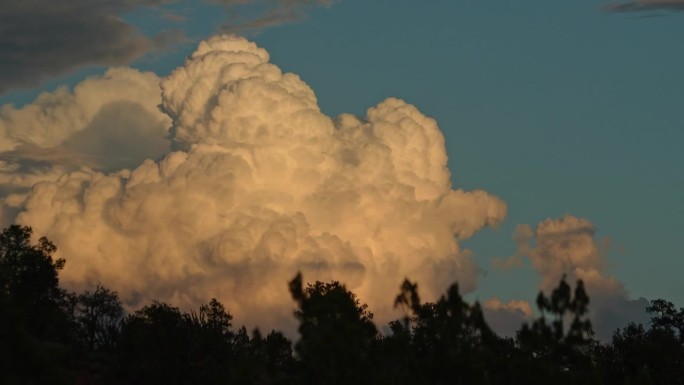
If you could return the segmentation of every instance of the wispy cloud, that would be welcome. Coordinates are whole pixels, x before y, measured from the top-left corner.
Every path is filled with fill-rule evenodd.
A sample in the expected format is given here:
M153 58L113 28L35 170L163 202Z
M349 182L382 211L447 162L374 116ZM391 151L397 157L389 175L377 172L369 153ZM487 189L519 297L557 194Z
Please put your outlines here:
M178 0L112 0L102 1L80 0L44 1L38 0L9 1L0 8L0 94L13 89L38 86L50 78L67 74L79 68L91 66L114 66L127 64L149 52L165 50L188 40L183 30L178 28L178 21L187 21L186 16L176 14L164 7ZM311 7L331 5L332 0L202 0L202 3L222 6L226 15L226 20L220 28L224 32L237 32L258 30L301 19ZM133 24L121 17L142 8L146 8L158 12L160 19L168 21L170 27L154 36L146 36Z
M230 18L220 29L224 32L238 32L258 30L296 21L306 17L306 11L311 8L319 6L331 6L334 0L208 0L206 1L224 6ZM251 17L245 17L243 12L247 6L259 6L261 10Z
M114 0L102 1L80 0L52 1L27 0L7 2L0 9L0 94L14 88L35 86L52 77L62 75L84 66L101 65L106 66L126 64L156 47L159 40L166 44L168 34L164 34L161 40L145 36L133 25L120 18L121 15L141 7L156 8L173 0Z
M630 12L653 11L661 10L672 11L684 11L684 0L635 0L631 1L618 3L613 3L606 5L603 9L608 12Z

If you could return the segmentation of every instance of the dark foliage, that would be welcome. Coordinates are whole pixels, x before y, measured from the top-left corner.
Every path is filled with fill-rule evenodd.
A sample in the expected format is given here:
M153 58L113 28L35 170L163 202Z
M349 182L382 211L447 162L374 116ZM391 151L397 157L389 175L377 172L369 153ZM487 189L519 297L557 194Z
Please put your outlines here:
M316 282L305 286L299 273L290 283L290 292L295 303L300 337L294 346L281 332L273 331L265 336L257 329L250 336L244 327L234 328L231 315L215 298L195 311L185 312L167 303L154 302L126 316L117 293L98 284L92 292L70 293L59 287L58 273L64 266L64 260L52 258L57 248L45 238L31 245L31 228L13 225L0 233L0 384L378 384L616 384L684 384L684 310L663 299L654 300L647 309L652 318L650 326L632 324L615 332L611 343L596 342L587 315L589 299L580 280L574 290L563 279L549 297L540 292L537 301L540 318L522 326L515 339L498 337L486 324L480 304L465 303L455 283L435 303L421 303L417 284L405 280L395 301L395 307L403 309L405 317L390 323L387 335L379 334L369 308L339 282Z
M599 347L596 356L597 365L602 373L603 382L607 384L684 384L684 345L681 332L681 316L684 312L682 308L677 311L672 303L660 299L655 301L646 309L652 315L652 323L650 329L646 329L643 325L630 324L623 330L618 329L613 336L611 344Z
M295 316L300 322L299 331L302 338L294 345L301 367L299 373L298 383L329 384L365 383L369 380L367 374L370 370L370 347L378 337L378 333L372 321L373 314L367 311L367 305L359 303L355 296L338 282L326 283L318 282L303 288L301 274L298 274L290 284L290 291L298 306Z
M58 285L58 271L64 267L64 260L51 258L57 248L45 238L41 238L35 246L31 244L32 228L12 225L0 234L0 366L3 378L2 384L43 383L66 383L68 379L67 371L63 370L70 355L68 343L71 339L73 330L68 318L69 296Z
M593 333L590 322L586 317L589 300L582 281L578 281L573 295L570 287L563 278L558 286L548 298L541 292L537 298L537 305L541 313L541 317L530 325L525 324L519 332L517 338L521 353L521 364L527 368L534 368L535 375L531 376L529 372L523 373L523 379L533 383L545 383L549 381L558 384L597 383L598 377L588 353L593 341L591 337ZM565 326L566 320L570 324L566 333ZM547 313L550 319L546 318Z

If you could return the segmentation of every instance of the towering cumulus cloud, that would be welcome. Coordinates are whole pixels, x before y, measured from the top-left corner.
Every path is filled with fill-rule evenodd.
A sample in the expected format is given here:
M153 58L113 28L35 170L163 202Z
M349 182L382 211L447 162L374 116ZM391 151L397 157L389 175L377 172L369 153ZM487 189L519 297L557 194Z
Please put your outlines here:
M415 107L392 97L369 109L365 118L344 114L333 120L320 112L314 93L297 75L282 72L270 62L268 52L236 36L220 36L201 43L185 64L161 82L161 108L170 118L171 151L158 161L146 160L136 167L105 173L87 167L34 185L20 205L17 222L33 226L37 234L46 235L59 246L59 255L68 259L62 280L74 289L100 282L117 290L128 304L135 307L153 298L184 306L193 306L214 296L225 302L240 321L264 327L280 326L292 317L285 283L299 270L307 280L342 280L376 311L382 320L390 316L392 294L406 275L420 282L422 294L433 297L456 279L465 291L474 289L477 267L458 243L483 227L498 224L506 214L505 203L484 191L452 190L443 137L434 120L421 114Z

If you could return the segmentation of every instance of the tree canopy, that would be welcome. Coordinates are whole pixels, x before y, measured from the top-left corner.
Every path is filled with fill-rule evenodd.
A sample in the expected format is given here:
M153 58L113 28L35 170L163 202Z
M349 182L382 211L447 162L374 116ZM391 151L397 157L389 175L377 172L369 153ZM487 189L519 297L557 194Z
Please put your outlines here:
M480 304L465 302L455 283L435 302L421 302L417 284L407 279L400 286L394 305L406 315L386 325L387 333L380 333L367 306L339 281L306 283L299 273L289 284L299 336L294 344L277 330L264 334L233 325L233 317L219 300L211 299L196 310L182 311L171 304L155 301L127 315L116 291L100 285L78 294L59 287L59 273L66 261L53 258L56 247L44 237L31 244L32 228L14 225L0 233L0 384L357 384L571 384L582 383L611 384L684 384L684 310L663 299L654 300L646 310L651 314L651 325L631 324L615 331L611 342L595 341L587 314L590 302L581 280L572 289L564 277L550 294L540 293L537 299L539 317L521 326L515 338L502 338L488 327Z

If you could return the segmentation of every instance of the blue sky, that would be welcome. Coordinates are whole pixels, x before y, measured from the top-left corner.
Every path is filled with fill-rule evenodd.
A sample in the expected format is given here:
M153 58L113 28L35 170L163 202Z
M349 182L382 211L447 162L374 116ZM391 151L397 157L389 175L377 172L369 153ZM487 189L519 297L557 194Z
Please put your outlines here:
M414 1L347 1L313 13L307 21L263 32L255 37L284 69L296 71L315 89L322 109L332 115L347 111L359 114L388 95L402 97L436 119L445 135L454 185L467 189L480 188L498 195L509 204L509 216L499 230L483 232L467 243L485 269L491 256L507 256L515 252L511 234L516 223L534 224L544 219L569 213L589 219L597 226L599 236L613 239L612 269L634 296L665 297L683 303L684 284L678 275L684 265L677 235L684 212L684 108L684 51L677 48L684 33L684 13L645 18L630 14L608 14L601 11L601 1L553 2L538 1L510 2L435 1L429 7ZM502 274L492 270L480 281L483 294L507 292L513 297L534 291L537 283L532 273L524 271Z
M482 231L463 245L471 249L483 272L473 297L486 298L495 295L502 299L534 299L540 279L529 266L504 272L491 267L491 258L512 256L516 247L511 237L516 224L534 225L547 218L557 218L567 213L591 220L598 230L597 236L612 239L608 270L625 284L632 297L665 298L684 305L683 267L680 234L684 212L684 50L680 49L684 28L684 12L661 10L627 13L611 13L601 10L606 1L468 1L438 0L427 2L400 0L340 0L327 7L311 7L303 19L247 33L248 37L269 51L272 61L284 70L296 73L314 89L323 112L332 116L345 112L363 115L367 108L390 96L402 98L436 120L445 136L453 185L457 188L487 190L508 203L508 217L498 229ZM184 21L172 23L153 11L134 9L123 17L150 36L169 27L185 29L188 41L134 61L131 66L164 75L177 66L195 47L197 40L215 33L226 19L220 8L193 1L166 6L187 16ZM88 75L102 72L103 67L87 67L44 81L40 87L9 91L0 96L0 104L30 102L41 90L52 90L59 84L74 84Z

